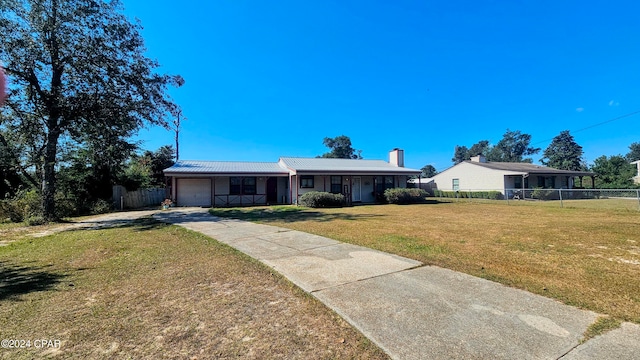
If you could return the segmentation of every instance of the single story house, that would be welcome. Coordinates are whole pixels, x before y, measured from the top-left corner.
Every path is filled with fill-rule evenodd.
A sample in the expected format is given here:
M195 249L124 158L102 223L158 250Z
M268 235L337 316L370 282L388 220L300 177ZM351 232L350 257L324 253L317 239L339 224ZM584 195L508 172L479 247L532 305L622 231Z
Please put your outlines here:
M383 193L386 188L405 187L409 176L418 175L422 171L404 167L404 150L394 149L389 154L389 161L379 160L314 158L281 157L278 162L182 161L164 170L164 175L170 178L170 195L177 206L233 206L279 204L296 204L302 194L312 191L321 191L344 194L350 203L375 203L377 195Z
M526 189L543 188L556 189L560 188L565 189L575 188L575 178L579 178L581 186L582 177L588 176L594 178L596 173L581 171L573 171L563 170L527 163L495 162L487 162L484 156L479 155L449 168L433 177L435 189L446 191L499 191L510 198L517 189Z

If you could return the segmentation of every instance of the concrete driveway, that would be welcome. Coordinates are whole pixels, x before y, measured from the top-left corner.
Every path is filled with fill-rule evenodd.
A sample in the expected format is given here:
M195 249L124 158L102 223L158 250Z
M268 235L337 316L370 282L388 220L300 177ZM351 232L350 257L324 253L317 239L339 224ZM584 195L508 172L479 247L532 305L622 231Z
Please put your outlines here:
M395 359L618 359L640 359L640 325L625 322L620 328L581 343L584 332L600 315L575 308L550 299L479 278L445 269L421 264L414 260L294 230L210 216L205 208L179 208L155 213L156 219L197 231L229 245L268 265L314 296L342 316Z

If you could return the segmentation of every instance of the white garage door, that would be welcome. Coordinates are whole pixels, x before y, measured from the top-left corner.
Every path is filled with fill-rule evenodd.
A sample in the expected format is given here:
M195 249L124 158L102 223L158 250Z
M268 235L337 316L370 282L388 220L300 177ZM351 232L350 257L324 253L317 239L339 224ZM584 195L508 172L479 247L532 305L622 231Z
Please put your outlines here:
M211 179L177 179L177 206L211 206Z

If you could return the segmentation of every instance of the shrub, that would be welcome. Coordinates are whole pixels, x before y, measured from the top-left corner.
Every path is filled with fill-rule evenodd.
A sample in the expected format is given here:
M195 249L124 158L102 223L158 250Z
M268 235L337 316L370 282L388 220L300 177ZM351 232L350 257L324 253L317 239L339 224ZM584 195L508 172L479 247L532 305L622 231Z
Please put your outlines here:
M314 208L340 207L345 204L345 199L344 195L340 194L336 194L324 192L311 191L304 194L299 197L298 201L299 205Z
M531 197L535 199L544 200L551 200L558 199L558 197L553 195L557 194L557 192L553 190L540 188L534 188L533 192L531 193Z
M457 198L474 198L481 199L500 200L504 200L504 195L499 191L445 191L434 189L434 197Z
M21 190L11 199L0 201L0 216L3 220L8 218L13 222L22 222L27 220L28 218L36 216L42 216L42 208L41 199L38 193L34 190L24 191L26 190Z
M91 209L91 213L94 214L102 214L110 212L112 209L112 203L103 199L98 199L92 204Z
M36 216L31 216L27 218L25 222L30 226L42 225L46 223L46 222L43 216L38 215Z
M424 201L428 193L425 190L416 188L393 188L385 190L384 195L387 202L391 204L406 204L419 203Z

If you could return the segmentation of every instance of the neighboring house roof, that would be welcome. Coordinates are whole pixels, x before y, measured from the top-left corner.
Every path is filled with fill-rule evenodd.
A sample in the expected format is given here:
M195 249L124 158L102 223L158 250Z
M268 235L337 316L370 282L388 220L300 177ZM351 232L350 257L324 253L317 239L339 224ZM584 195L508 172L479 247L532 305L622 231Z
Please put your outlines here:
M406 174L418 174L422 171L403 167L399 167L382 160L345 159L325 158L308 158L286 157L280 157L280 163L295 172L322 172L345 173L383 173Z
M526 174L552 174L574 176L592 176L596 174L592 172L578 171L562 170L544 166L537 165L529 163L499 162L486 162L464 161L467 163L491 169Z
M167 175L182 174L245 174L252 173L261 174L277 174L285 176L289 174L288 170L282 167L278 163L272 162L244 162L222 161L194 161L189 160L185 161L179 161L169 168L165 169L164 172Z

